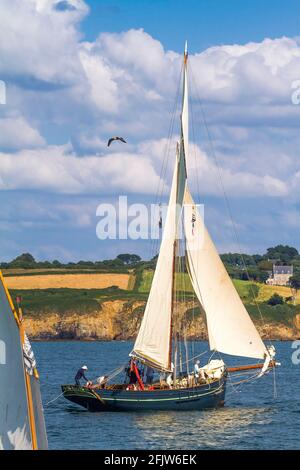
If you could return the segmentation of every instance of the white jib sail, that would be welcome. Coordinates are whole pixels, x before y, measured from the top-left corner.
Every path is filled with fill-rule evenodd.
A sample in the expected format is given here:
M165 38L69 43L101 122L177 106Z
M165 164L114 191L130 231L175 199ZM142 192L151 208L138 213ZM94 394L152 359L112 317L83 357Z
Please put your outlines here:
M206 314L210 349L231 355L263 359L268 352L258 333L229 276L208 233L201 215L197 209L188 188L186 188L184 203L184 223L186 239L186 249L190 278L197 297Z

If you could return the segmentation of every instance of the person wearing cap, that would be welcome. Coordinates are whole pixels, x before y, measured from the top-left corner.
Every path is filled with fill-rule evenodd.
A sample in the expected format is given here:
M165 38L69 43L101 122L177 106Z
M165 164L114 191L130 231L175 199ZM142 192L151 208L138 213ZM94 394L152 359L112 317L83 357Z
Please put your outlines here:
M88 384L89 382L90 381L86 378L85 373L88 369L86 365L83 365L77 372L75 378L75 382L77 386L81 386L80 381L83 377Z

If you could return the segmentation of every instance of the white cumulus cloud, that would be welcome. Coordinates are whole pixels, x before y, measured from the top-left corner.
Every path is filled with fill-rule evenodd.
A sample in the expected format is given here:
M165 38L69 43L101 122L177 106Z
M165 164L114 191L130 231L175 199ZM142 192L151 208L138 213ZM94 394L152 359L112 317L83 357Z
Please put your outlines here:
M16 117L7 117L0 119L0 148L10 149L10 150L26 148L39 147L44 145L45 141L38 131L29 124L23 117L18 116Z

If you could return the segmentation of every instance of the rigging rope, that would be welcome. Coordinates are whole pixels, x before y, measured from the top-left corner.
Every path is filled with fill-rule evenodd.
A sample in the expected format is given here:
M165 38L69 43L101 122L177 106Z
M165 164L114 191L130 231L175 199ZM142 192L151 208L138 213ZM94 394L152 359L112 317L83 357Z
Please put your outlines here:
M249 382L255 380L259 378L259 374L261 373L257 373L252 376L246 379L241 380L237 382L233 382L231 379L230 374L228 374L228 378L229 376L231 381L230 384L235 392L237 392L234 387L238 386L236 385L241 385L243 383Z
M123 371L124 371L128 363L127 361L126 363L125 363L117 368L112 370L106 374L102 374L106 376L107 376L106 382L107 380L107 382L118 375ZM96 377L93 382L96 381L100 377Z
M171 145L172 138L174 129L175 117L177 111L179 99L179 95L181 82L181 78L183 65L182 64L181 68L174 101L173 104L171 114L171 118L168 131L168 135L164 150L162 163L160 171L159 180L155 194L155 207L162 202L162 196L164 192L166 185L166 175L168 167L170 155ZM160 237L152 239L150 244L149 251L150 258L156 255L158 251L160 242ZM151 223L154 227L157 221L152 219ZM151 217L155 218L156 214L154 212Z
M44 406L45 407L46 407L50 404L54 402L63 395L63 392L58 395L58 396L51 400L47 402Z
M208 352L208 350L205 351L199 354L194 356L187 361L186 363L189 362L193 361L197 358L202 356Z

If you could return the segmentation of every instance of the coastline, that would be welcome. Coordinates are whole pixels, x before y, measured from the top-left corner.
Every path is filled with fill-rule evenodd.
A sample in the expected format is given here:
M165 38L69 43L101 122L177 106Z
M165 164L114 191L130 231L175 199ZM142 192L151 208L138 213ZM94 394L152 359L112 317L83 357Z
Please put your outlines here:
M106 309L102 310L89 315L79 315L73 314L65 315L63 319L58 314L44 315L39 318L24 318L24 326L31 341L50 341L54 342L67 341L79 341L90 342L99 341L104 342L119 341L134 341L140 324L141 315L134 314L130 309L119 313L118 310ZM292 341L300 339L300 315L298 314L290 324L282 322L269 322L261 327L261 322L255 321L254 322L263 340L284 341ZM208 341L206 323L203 315L199 315L189 321L187 331L186 337L188 341Z

